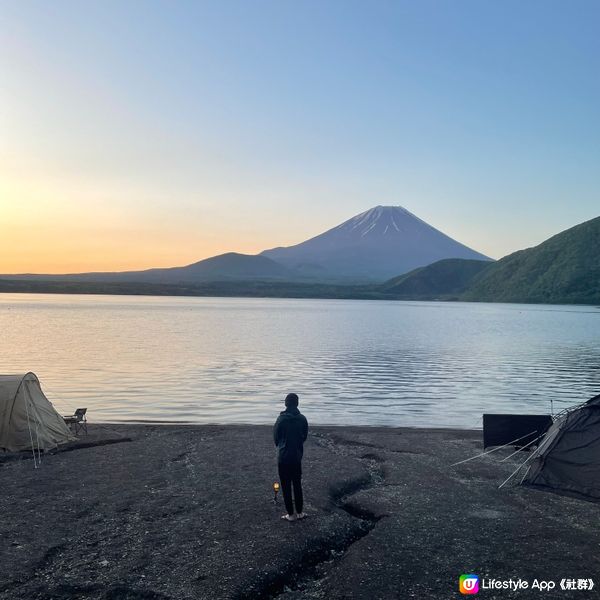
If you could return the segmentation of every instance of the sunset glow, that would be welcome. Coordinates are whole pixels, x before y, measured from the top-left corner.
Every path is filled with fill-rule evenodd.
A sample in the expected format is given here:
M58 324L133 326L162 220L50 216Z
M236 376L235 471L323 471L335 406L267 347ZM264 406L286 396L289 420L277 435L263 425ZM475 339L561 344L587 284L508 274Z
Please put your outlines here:
M150 8L127 2L59 3L4 2L0 19L0 273L117 270L182 265L228 251L255 253L270 247L299 243L375 205L402 205L454 238L494 258L537 244L558 231L598 215L600 90L595 77L597 4L583 4L579 12L563 10L559 4L436 3L427 9L419 3L306 3L301 7L279 2L261 2L261 11L247 3L155 3Z

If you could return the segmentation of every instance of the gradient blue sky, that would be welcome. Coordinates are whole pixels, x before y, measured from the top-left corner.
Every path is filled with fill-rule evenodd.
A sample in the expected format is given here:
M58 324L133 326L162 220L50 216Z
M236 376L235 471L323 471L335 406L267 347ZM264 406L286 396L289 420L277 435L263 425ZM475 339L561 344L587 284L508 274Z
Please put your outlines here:
M600 215L600 2L508 1L381 1L109 2L0 0L0 272L124 269L184 264L228 250L252 253L268 247L297 243L377 204L399 204L465 244L496 258L539 242L563 229Z

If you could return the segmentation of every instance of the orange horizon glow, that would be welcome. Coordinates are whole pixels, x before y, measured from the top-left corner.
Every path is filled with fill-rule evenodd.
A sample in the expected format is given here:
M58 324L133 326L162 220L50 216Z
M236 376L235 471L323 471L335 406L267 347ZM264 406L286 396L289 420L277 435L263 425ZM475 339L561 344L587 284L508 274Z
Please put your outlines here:
M275 218L267 224L250 223L243 213L237 218L224 218L223 209L208 201L195 204L186 211L171 211L168 203L152 204L152 194L146 191L102 182L87 183L77 179L68 181L48 173L37 173L31 177L13 173L3 175L0 168L0 274L59 274L108 271L112 272L183 266L217 255L229 252L255 254L277 245L281 235L281 221Z
M143 210L143 199L131 205L103 199L85 189L68 189L60 196L47 179L43 184L23 186L5 177L0 183L0 199L12 198L11 202L0 200L0 274L60 274L85 272L142 270L152 268L183 266L217 255L229 252L255 254L273 246L274 232L259 231L247 223L226 223L216 215L199 215L187 220L181 215L166 216Z
M15 257L15 261L5 260L0 260L0 273L5 275L26 274L70 274L96 272L140 271L155 268L181 267L215 256L229 252L236 252L242 254L257 254L267 248L253 249L236 249L216 247L211 250L200 250L195 254L171 253L167 258L165 254L158 256L154 260L147 255L141 256L134 256L130 254L126 256L110 257L105 254L101 256L91 253L78 256L79 260L66 259L59 254L49 254L42 259L33 256L30 261L25 257ZM4 248L0 244L0 251L5 252Z
M202 241L188 232L181 234L170 232L163 233L150 231L126 232L114 232L107 229L99 231L77 231L67 227L58 227L47 230L33 226L4 229L3 225L0 229L0 273L5 274L59 274L108 271L113 272L184 266L214 256L228 252L238 252L244 254L256 254L270 247L268 241L261 245L255 240L241 239L239 235L234 239L224 233L217 239Z

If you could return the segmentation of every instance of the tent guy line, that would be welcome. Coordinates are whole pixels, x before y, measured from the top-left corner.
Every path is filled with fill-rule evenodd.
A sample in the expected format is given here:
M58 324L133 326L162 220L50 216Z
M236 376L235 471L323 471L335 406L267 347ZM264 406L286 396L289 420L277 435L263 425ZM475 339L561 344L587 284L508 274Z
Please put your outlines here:
M535 430L528 433L518 438L500 446L494 448L490 450L483 452L479 454L449 465L451 467L459 465L484 456L511 445L537 432Z

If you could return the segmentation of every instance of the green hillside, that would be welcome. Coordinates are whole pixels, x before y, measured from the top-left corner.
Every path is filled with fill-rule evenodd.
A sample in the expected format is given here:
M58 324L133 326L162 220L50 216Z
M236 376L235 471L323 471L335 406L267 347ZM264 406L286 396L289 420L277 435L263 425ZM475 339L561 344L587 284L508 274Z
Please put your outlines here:
M385 282L381 287L383 292L395 298L436 299L444 298L448 299L456 297L463 293L472 281L474 277L493 265L491 261L464 259L444 259L427 266L419 268Z
M549 239L536 247L516 252L501 259L475 277L462 299L472 301L545 303L580 303L600 304L600 216L558 234Z

